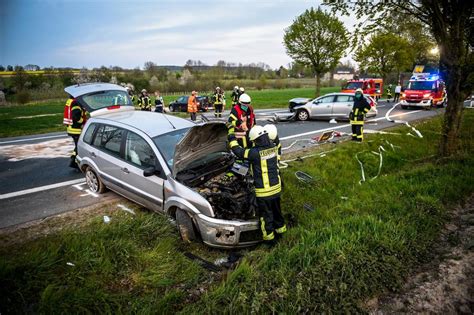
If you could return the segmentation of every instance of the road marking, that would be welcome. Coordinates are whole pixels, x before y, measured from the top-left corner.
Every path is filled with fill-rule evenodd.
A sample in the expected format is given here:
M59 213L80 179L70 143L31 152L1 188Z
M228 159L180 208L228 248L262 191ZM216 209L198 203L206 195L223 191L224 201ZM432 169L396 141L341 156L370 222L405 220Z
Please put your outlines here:
M0 195L0 200L16 197L25 195L38 192L49 190L61 187L73 185L81 183L84 183L84 179L80 179L72 180L58 183L49 185L42 186L34 188L23 190L5 194Z
M99 195L93 192L88 189L85 190L86 193L79 196L83 197L88 196L92 196L98 198L99 196Z
M0 142L0 145L5 144L16 143L21 142L25 142L38 140L47 139L58 138L67 137L67 134L62 134L64 135L56 135L40 137L32 138L20 139L16 140L12 140Z
M291 139L318 133L332 130L345 128L351 126L350 124L347 124L339 126L321 129L303 133L289 136L280 138L280 141ZM412 111L407 113L403 113L395 115L390 116L395 117L409 115L420 112L424 111L422 110L415 110L417 111ZM376 119L371 119L367 121L368 123L383 120L385 119L385 117L381 117Z

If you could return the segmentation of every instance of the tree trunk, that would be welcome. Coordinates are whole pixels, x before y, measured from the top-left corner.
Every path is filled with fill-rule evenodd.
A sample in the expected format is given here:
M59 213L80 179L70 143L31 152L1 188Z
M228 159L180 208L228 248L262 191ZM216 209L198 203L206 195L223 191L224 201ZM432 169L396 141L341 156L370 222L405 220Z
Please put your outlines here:
M456 152L459 147L459 141L458 137L462 119L463 107L463 94L460 90L461 77L461 71L460 67L451 67L447 69L447 73L449 80L447 86L447 93L448 101L444 118L441 142L440 141L439 151L440 155L446 157Z
M319 97L320 95L320 85L321 75L320 73L316 73L316 97Z

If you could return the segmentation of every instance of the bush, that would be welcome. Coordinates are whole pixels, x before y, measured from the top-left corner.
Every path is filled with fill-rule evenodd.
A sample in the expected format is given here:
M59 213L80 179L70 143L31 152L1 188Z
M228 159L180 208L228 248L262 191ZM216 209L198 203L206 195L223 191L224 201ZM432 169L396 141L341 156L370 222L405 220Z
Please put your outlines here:
M29 102L30 100L30 96L29 92L25 90L22 90L18 92L16 96L17 102L20 104L25 104Z

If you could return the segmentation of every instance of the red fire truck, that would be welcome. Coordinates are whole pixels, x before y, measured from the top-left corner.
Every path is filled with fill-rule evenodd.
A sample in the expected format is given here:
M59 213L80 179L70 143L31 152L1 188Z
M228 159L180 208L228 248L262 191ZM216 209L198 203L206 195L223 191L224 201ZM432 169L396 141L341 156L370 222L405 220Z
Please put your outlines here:
M379 78L366 78L364 79L357 79L349 80L346 85L342 87L342 91L340 92L347 93L355 93L356 89L360 88L363 90L364 94L368 95L377 100L380 98L383 92L383 80Z
M423 107L428 109L432 107L444 107L447 102L447 96L444 81L440 78L438 74L422 73L414 73L410 79L407 86L401 94L400 101L402 109L406 109L411 106L418 107Z

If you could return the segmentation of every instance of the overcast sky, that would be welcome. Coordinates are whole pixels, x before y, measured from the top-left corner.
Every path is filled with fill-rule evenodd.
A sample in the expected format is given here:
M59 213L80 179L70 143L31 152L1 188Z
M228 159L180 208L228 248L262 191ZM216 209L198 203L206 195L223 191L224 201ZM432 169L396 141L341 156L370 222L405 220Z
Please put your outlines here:
M282 42L284 30L294 19L306 9L320 5L321 1L294 0L196 0L192 1L184 0L126 1L120 0L0 0L0 65L17 65L36 64L42 67L50 66L61 67L94 67L115 65L128 68L141 67L147 61L152 61L160 65L183 65L189 59L200 60L207 64L212 65L219 61L250 63L265 62L273 68L288 64L292 59L286 55ZM345 18L346 27L351 27L352 23Z

